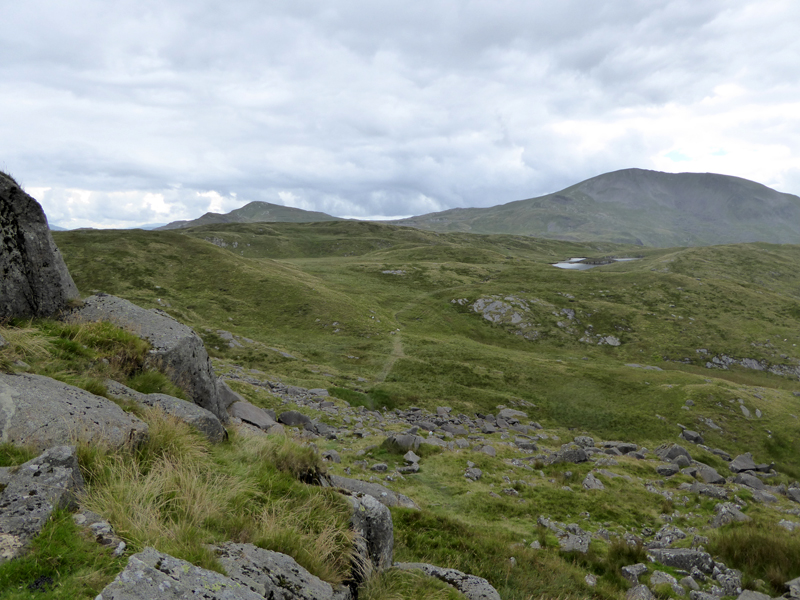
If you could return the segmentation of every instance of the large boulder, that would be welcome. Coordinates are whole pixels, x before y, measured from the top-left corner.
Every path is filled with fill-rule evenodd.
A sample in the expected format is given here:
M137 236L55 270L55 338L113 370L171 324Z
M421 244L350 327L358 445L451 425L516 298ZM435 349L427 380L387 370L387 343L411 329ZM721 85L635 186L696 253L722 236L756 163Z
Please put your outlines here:
M357 555L355 568L356 582L360 583L367 580L373 573L382 571L392 566L394 543L392 518L388 508L370 495L362 494L354 494L346 497L351 503L353 510L351 525L356 534L355 549Z
M50 316L67 308L68 302L80 295L69 273L62 257L52 238L43 210L36 200L27 194L8 176L0 172L0 281L0 321L15 317L37 317Z
M690 572L695 568L704 573L708 574L712 573L714 566L714 562L712 558L708 553L698 550L681 548L677 549L653 549L649 551L652 555L654 559L664 565Z
M115 398L131 400L142 406L161 409L165 414L172 416L196 429L212 443L218 443L227 438L227 433L218 418L211 412L195 404L169 395L156 393L152 394L145 394L141 393L113 380L107 380L105 384L109 394Z
M194 566L190 563L159 552L149 546L141 552L131 556L125 569L94 600L150 600L196 598L206 600L264 600L264 596L249 589L244 585L218 573Z
M734 473L739 473L747 471L755 471L757 467L753 459L752 454L748 452L742 455L737 456L729 465L729 469Z
M387 507L399 507L415 509L419 509L416 503L408 497L402 494L395 492L380 484L361 481L334 475L327 476L331 486L343 489L354 493L370 495Z
M687 450L678 444L670 443L662 445L655 449L655 453L663 462L673 462L681 456L685 457L688 461L687 465L692 461L691 457Z
M220 563L227 573L229 578L265 598L285 600L335 600L341 597L349 597L349 589L334 590L331 585L310 573L289 556L281 553L262 549L251 544L241 544L229 542L215 548Z
M455 588L470 600L501 600L499 593L486 579L461 572L455 569L440 567L425 563L395 563L394 568L401 570L419 570L427 575L438 579Z
M29 374L0 374L0 441L32 446L41 450L57 445L72 444L78 441L117 449L123 447L138 447L147 437L148 428L146 424L107 399L44 376Z
M202 340L192 329L159 310L146 310L126 300L105 294L99 294L86 299L83 307L73 313L73 319L111 322L149 341L152 347L147 364L164 372L177 385L185 391L194 403L208 410L223 422L227 421L227 406L236 399L233 394L228 394L225 383L217 380L210 360Z
M76 506L76 497L83 489L84 484L73 446L58 446L50 449L38 457L22 465L10 475L7 485L0 495L0 563L14 558L20 555L31 540L39 534L54 510L61 508L71 508Z

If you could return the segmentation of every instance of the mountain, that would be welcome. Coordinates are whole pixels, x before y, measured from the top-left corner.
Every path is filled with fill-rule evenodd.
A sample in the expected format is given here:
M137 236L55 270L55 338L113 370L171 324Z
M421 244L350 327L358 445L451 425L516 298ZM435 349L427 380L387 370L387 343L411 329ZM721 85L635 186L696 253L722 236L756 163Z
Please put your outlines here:
M441 232L456 231L489 234L498 233L524 235L574 241L597 240L660 247L695 246L751 242L800 243L800 197L780 192L746 179L718 174L684 173L674 174L638 169L626 169L597 176L555 193L487 208L460 208L399 220L392 223Z
M241 208L232 211L226 214L221 214L210 212L205 214L197 219L172 222L156 229L161 230L180 229L202 225L209 225L229 223L276 222L285 222L302 223L326 221L335 221L344 220L325 213L305 210L277 205L265 202L254 201Z

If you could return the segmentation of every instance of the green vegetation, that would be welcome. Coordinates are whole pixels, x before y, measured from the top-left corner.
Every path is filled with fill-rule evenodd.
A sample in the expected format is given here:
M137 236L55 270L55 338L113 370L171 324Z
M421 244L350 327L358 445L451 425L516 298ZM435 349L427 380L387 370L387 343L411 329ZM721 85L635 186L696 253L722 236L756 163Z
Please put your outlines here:
M390 479L367 469L376 462L387 463L390 473L405 461L381 445L386 434L408 430L389 419L394 409L451 407L451 414L496 414L500 405L521 410L543 427L539 454L554 451L577 435L632 442L651 449L678 438L679 424L702 433L707 447L734 454L751 451L758 462L776 462L776 486L800 477L800 397L798 319L800 247L759 244L683 249L650 249L606 243L569 243L524 237L434 233L380 224L332 222L311 224L238 224L159 232L66 231L54 235L80 291L114 293L147 308L160 308L196 329L204 339L218 372L248 373L259 379L328 390L332 401L368 434L313 440L319 450L338 450L341 464L323 464L313 450L288 438L248 439L232 433L230 441L213 447L173 422L148 412L152 440L136 455L111 455L83 448L82 459L90 485L89 499L135 550L147 544L213 569L217 565L204 545L233 538L285 552L328 581L340 581L349 564L346 509L322 489L310 485L325 467L337 474L379 481L414 499L422 510L393 509L397 560L430 562L486 577L506 599L620 597L627 587L618 567L643 560L642 549L619 541L619 536L671 524L683 529L707 527L716 502L678 489L693 480L683 473L665 480L650 462L619 456L605 467L521 461L511 434L482 435L497 456L423 446L420 472ZM44 322L8 324L0 333L10 344L0 350L3 369L30 369L89 387L110 377L147 392L168 390L159 375L140 368L146 350L117 330ZM738 491L757 527L729 526L710 538L708 549L777 595L781 578L792 576L798 532L774 533L775 523L791 503L783 496L775 506L762 505ZM372 581L363 592L368 598L456 597L452 591L412 573L388 573ZM610 542L594 539L586 556L560 552L554 534L536 525L539 516L610 534ZM573 256L599 258L613 255L642 257L581 272L556 270L550 263ZM241 380L231 386L256 405L281 411L298 407ZM726 463L711 451L692 446L692 456L728 475ZM591 469L604 482L605 490L583 490L581 483ZM342 417L305 408L312 418L343 428ZM468 460L484 472L479 482L464 478ZM760 369L735 365L707 368L727 356ZM597 576L597 586L588 587L586 572ZM25 457L8 454L7 463L16 464ZM770 537L758 538L767 523Z

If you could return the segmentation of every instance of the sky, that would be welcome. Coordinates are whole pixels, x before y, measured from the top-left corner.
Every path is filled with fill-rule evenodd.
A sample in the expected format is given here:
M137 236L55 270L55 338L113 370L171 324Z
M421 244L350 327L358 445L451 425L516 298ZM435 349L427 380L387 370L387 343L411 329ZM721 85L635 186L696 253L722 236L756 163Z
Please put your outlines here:
M632 167L671 172L712 172L749 178L784 192L800 194L800 3L795 0L428 0L419 3L378 0L113 0L29 0L3 3L0 42L0 169L9 173L42 204L52 226L124 228L196 218L209 211L225 213L256 200L359 219L398 218L460 207L490 206L550 193L602 173Z

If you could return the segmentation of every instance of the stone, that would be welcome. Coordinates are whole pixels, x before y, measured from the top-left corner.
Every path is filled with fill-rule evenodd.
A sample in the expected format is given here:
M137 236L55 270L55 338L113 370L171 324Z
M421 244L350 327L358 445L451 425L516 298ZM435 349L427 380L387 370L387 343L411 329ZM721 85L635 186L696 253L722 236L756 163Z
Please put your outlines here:
M689 594L691 600L719 600L719 596L705 592L692 590Z
M655 600L655 597L649 588L645 585L639 584L627 591L625 598L627 600Z
M772 600L769 595L754 591L750 590L743 590L738 596L736 600Z
M16 317L48 317L67 309L70 301L79 297L78 290L51 235L44 212L38 202L22 190L12 178L0 172L0 271L2 283L0 287L0 323Z
M384 440L383 444L390 452L405 453L410 450L415 451L419 448L420 444L424 441L422 437L414 434L393 434Z
M562 463L564 462L575 463L587 462L588 458L586 451L575 443L561 445L561 449L549 457L549 463Z
M710 484L725 484L725 478L720 475L715 469L707 465L701 464L698 468L696 475L698 479Z
M800 523L786 520L782 519L777 525L785 529L790 532L792 532L796 530L800 530Z
M159 310L146 310L126 300L105 294L92 296L86 299L83 307L73 312L71 318L75 320L106 321L121 327L150 342L152 347L145 365L162 371L179 387L185 391L192 402L210 411L223 423L229 418L226 410L235 396L224 392L225 383L218 381L202 340L192 329Z
M392 566L393 557L393 547L394 543L392 518L388 508L371 495L361 494L353 494L345 497L351 502L353 510L351 521L351 526L356 534L354 546L358 567L355 571L357 584L368 580L373 573L380 572Z
M496 451L494 447L490 445L485 445L480 448L480 452L481 452L489 456L494 457L496 456Z
M679 437L685 440L695 444L703 444L704 442L703 437L697 432L686 429L682 431Z
M655 453L658 458L666 462L675 462L675 459L680 456L684 456L688 460L687 465L691 463L691 457L686 449L679 445L670 443L671 444L664 444L655 449Z
M38 457L23 464L11 476L8 483L0 494L0 563L16 558L23 552L29 542L40 533L53 511L59 509L71 509L77 507L77 498L83 490L84 483L77 460L75 446L56 446L46 451Z
M746 471L737 474L734 478L734 482L740 484L747 486L753 489L760 490L765 490L766 486L762 480Z
M791 500L797 503L800 503L800 488L789 488L786 493L787 497Z
M421 459L421 457L420 457L412 451L408 451L403 457L406 462L410 464L414 464L418 463Z
M582 531L578 533L567 532L566 535L559 537L559 545L561 550L565 552L578 552L586 554L588 551L590 540L590 535L587 533Z
M729 465L729 469L734 473L740 473L744 471L755 471L756 467L751 452L737 456Z
M755 501L761 503L777 503L778 501L777 497L767 492L755 489L752 492L752 496Z
M214 548L218 559L230 579L264 598L287 600L335 600L335 590L331 585L310 573L290 556L277 552L263 549L251 544L240 544L228 542Z
M665 477L669 477L674 475L679 472L679 466L673 463L664 463L656 466L656 472L660 475Z
M289 410L280 414L277 419L278 423L291 427L298 427L305 428L306 425L311 426L311 418L295 410Z
M504 408L498 412L497 417L507 421L510 423L515 423L520 421L518 419L527 418L527 414L525 412L513 409L508 408Z
M689 491L702 495L717 499L724 500L728 500L728 492L723 488L712 485L704 484L697 481L688 486Z
M669 574L659 570L655 570L650 577L649 581L649 585L654 587L658 585L667 584L671 586L678 584L677 579L673 576Z
M588 436L576 436L573 442L582 448L595 448L595 442L593 438Z
M501 600L500 595L492 585L485 579L453 569L439 567L425 563L395 563L394 567L401 570L419 570L427 575L438 579L455 588L470 600Z
M714 562L711 556L707 553L702 551L683 548L677 549L653 549L648 552L652 555L654 559L664 565L677 568L689 572L694 568L704 573L710 574L713 570L714 566Z
M142 406L161 409L166 414L172 416L196 429L212 443L219 443L227 438L227 432L217 417L209 411L193 403L164 394L143 394L125 386L113 380L106 380L105 384L109 394L119 399L129 399Z
M113 529L109 523L99 515L91 511L85 509L73 515L73 520L75 524L88 530L92 533L97 543L103 546L114 547L114 556L121 556L124 552L127 546L125 542L114 533Z
M322 452L321 455L323 459L329 462L340 464L341 462L341 458L339 454L336 450L330 449Z
M0 334L0 348L2 348L7 345L8 345L8 343Z
M692 576L685 576L678 582L683 588L687 588L691 590L695 590L696 591L700 589L699 585Z
M232 404L228 409L228 414L232 417L238 418L245 422L267 431L277 423L266 411L247 402L240 401Z
M206 600L264 600L264 596L250 590L244 585L218 573L197 567L187 562L159 552L153 548L147 547L141 552L131 556L125 569L94 600L141 600L199 598Z
M590 472L582 482L584 489L591 490L605 490L605 485Z
M638 578L649 570L646 565L642 563L638 563L633 565L623 566L621 569L621 573L623 577L635 586L639 584Z
M57 445L72 444L79 441L95 446L104 446L114 449L125 447L136 448L147 438L148 428L146 424L134 416L125 412L112 401L44 376L29 374L10 374L0 373L0 441L21 445L27 445L42 450Z
M478 481L482 476L482 471L478 468L472 467L465 470L465 477L469 479L474 481Z
M789 596L792 598L800 598L800 577L798 577L789 581L785 583L786 588L788 588Z

